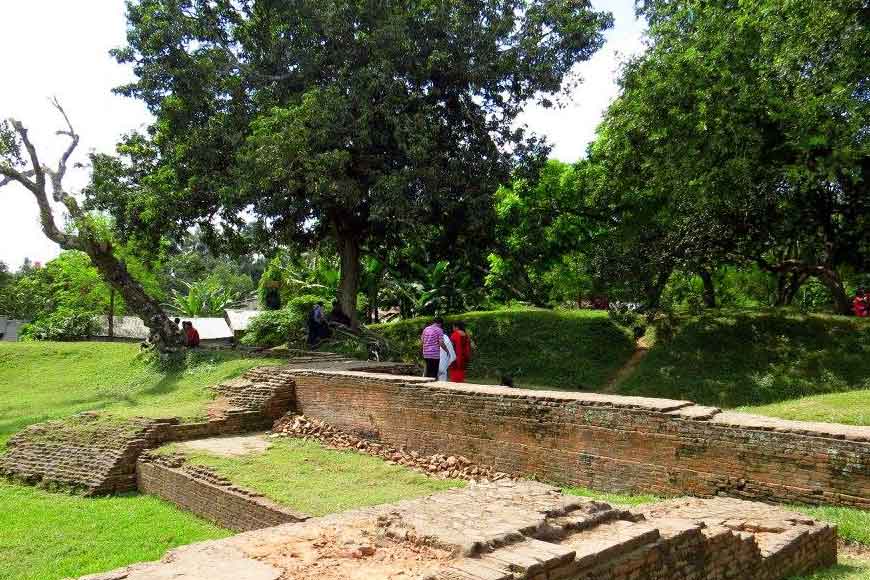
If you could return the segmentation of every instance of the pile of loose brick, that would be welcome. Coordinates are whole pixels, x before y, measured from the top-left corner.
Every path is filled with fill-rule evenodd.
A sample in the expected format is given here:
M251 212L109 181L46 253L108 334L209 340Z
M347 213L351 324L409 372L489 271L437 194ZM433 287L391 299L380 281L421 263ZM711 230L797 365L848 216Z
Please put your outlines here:
M509 475L487 466L476 464L463 456L449 456L442 454L425 455L402 448L395 448L385 444L364 439L338 429L322 421L310 419L302 415L289 414L276 422L272 430L275 435L297 437L317 441L334 449L351 450L382 458L391 464L401 465L436 478L445 479L458 479L481 482L497 481L511 479Z

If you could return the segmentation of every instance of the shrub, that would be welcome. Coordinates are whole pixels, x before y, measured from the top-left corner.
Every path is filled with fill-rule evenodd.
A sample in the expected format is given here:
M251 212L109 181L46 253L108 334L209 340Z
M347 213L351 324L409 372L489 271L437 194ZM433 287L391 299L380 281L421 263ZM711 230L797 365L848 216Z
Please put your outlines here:
M44 316L25 326L22 331L22 338L34 340L43 340L66 341L86 338L94 334L98 329L96 320L93 314L62 307Z
M272 311L265 311L252 320L241 342L245 345L252 346L273 347L283 344L304 341L308 314L317 302L323 299L317 295L302 295L290 299L283 309Z

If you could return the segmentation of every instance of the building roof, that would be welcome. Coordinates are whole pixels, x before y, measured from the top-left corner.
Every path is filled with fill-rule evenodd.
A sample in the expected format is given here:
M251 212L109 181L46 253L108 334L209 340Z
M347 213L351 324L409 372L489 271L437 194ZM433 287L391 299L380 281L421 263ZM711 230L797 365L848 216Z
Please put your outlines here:
M17 341L21 326L27 321L8 319L9 318L0 317L0 334L2 334L2 338L0 340L7 341Z
M235 332L248 330L247 329L252 319L261 314L264 311L249 309L227 309L225 312L225 318L231 330Z
M229 339L233 337L233 333L224 318L211 317L207 318L193 318L181 317L181 321L190 320L199 333L201 340L214 340ZM119 338L144 340L149 336L149 332L143 321L137 316L114 316L114 337ZM99 328L96 336L108 337L108 317L104 316L97 317Z

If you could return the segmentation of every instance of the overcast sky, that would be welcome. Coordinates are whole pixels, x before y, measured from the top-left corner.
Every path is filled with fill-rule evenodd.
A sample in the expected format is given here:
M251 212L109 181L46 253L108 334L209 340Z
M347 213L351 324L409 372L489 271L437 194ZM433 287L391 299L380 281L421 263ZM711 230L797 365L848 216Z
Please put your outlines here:
M58 96L81 137L78 160L83 161L89 151L111 152L120 135L149 123L150 116L140 102L113 95L110 89L132 79L131 69L116 64L107 51L125 43L124 0L30 0L24 1L0 0L0 117L15 116L27 126L44 162L56 159L67 143L53 134L60 126L60 120L49 105L49 97ZM533 131L547 136L554 147L553 156L571 162L582 156L603 111L616 94L615 75L620 59L641 51L643 23L634 18L633 0L592 0L596 7L614 12L615 27L607 33L606 47L576 70L585 81L571 96L570 102L562 109L530 109L522 119ZM0 188L0 260L16 270L27 256L35 261L45 262L57 255L59 248L45 238L38 226L36 204L30 193L16 184ZM75 192L87 182L86 170L69 171L67 187Z

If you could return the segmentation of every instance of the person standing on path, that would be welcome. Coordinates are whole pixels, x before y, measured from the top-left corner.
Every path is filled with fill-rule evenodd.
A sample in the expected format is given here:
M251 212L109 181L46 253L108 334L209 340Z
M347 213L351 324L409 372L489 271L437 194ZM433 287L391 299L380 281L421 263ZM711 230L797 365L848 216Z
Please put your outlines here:
M453 346L456 357L454 362L449 368L449 381L461 383L465 381L465 375L468 363L471 357L471 348L470 339L465 329L465 325L462 321L458 321L453 324L453 330L450 336L450 340Z
M446 350L444 343L443 320L440 318L435 318L423 331L421 336L422 348L422 354L425 364L425 372L424 376L437 379L438 375L442 349Z

